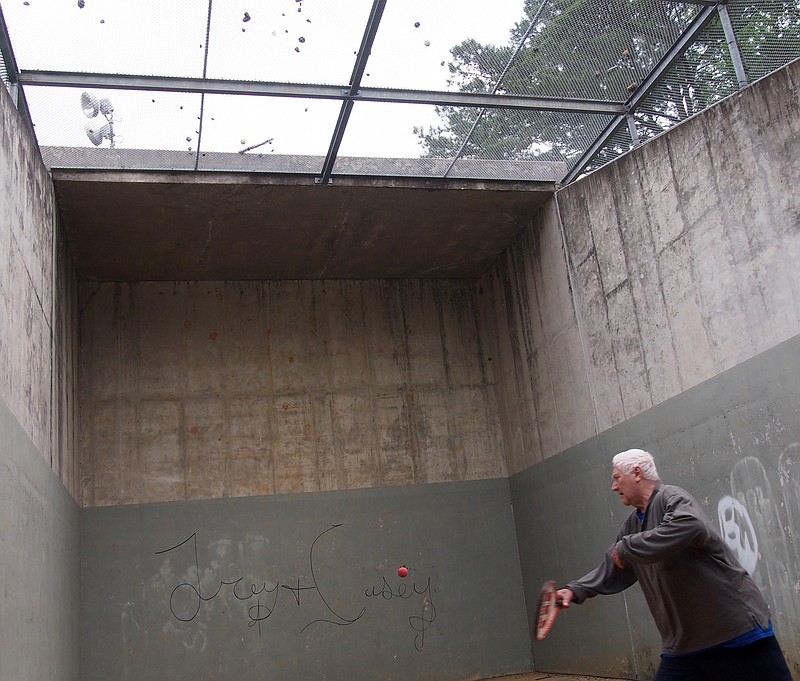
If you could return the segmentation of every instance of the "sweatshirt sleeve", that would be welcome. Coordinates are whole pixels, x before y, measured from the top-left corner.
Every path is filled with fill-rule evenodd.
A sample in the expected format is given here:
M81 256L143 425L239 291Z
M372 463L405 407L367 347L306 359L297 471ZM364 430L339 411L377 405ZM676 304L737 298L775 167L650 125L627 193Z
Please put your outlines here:
M573 602L580 604L586 599L601 594L605 595L617 593L627 588L637 581L633 570L629 568L621 569L616 566L612 557L614 544L608 550L603 560L596 568L579 579L570 582L566 585L574 594Z
M672 492L667 499L664 514L659 524L651 529L621 537L616 545L619 558L625 563L653 563L667 559L688 547L702 545L708 540L709 531L703 512L696 507L696 502L690 496L677 492Z

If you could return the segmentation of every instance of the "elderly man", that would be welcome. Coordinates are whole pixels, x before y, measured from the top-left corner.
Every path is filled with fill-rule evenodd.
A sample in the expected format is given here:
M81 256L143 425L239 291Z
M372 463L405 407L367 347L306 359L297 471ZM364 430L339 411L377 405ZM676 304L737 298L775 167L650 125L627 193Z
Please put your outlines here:
M655 681L791 681L791 675L772 629L768 607L758 588L706 516L698 502L684 488L660 483L652 455L640 449L631 449L614 456L612 491L618 494L623 504L634 509L598 567L558 591L557 595L563 608L597 595L618 593L638 581L662 637L663 650Z

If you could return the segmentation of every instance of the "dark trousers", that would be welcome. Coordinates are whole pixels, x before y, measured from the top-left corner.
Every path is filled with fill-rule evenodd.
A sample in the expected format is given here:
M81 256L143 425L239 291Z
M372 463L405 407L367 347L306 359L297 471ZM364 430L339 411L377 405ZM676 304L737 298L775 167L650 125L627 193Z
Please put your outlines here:
M716 647L703 651L675 657L663 657L653 681L793 681L779 645L775 637L768 637L745 646L737 648Z

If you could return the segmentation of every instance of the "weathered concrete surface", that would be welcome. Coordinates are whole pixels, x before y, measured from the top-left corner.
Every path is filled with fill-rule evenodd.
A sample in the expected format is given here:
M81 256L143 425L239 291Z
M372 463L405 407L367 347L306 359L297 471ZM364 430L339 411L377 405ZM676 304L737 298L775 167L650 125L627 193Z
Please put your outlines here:
M0 522L3 545L0 554L0 678L39 681L76 681L80 675L78 515L80 509L71 496L79 495L77 456L74 445L76 408L74 370L77 326L74 322L75 278L58 231L54 191L33 139L21 121L5 87L0 87Z
M0 395L42 455L75 497L79 492L79 480L74 438L76 430L75 367L77 333L75 310L77 295L76 279L58 220L53 188L35 143L3 88L0 104L0 199Z
M509 472L515 473L605 430L793 336L800 333L800 163L800 62L795 62L556 194L556 201L539 211L532 227L519 236L482 282L481 330L498 379L498 400Z
M3 87L0 100L0 185L4 188L0 195L0 328L0 395L37 447L48 460L52 460L50 399L51 369L51 336L53 303L53 243L56 208L52 188L32 137L26 132L6 91Z
M334 492L86 508L82 510L82 532L83 681L108 681L111 669L115 681L227 679L243 681L353 680L456 681L531 670L531 651L508 481L503 479ZM402 579L396 570L406 565L410 573Z
M0 557L0 679L34 681L79 681L81 668L80 629L79 506L58 479L12 414L0 399L0 524L2 540Z
M494 400L492 362L485 359L479 339L474 288L470 283L438 281L372 282L286 282L81 284L81 462L84 506L347 489L503 477L506 473Z
M315 185L313 177L195 173L55 171L55 188L79 275L96 281L340 279L479 278L514 237L528 224L531 213L554 193L555 183L462 181L438 179L342 178L332 186Z
M612 455L634 445L653 452L661 479L690 490L755 581L770 606L773 625L794 678L800 681L800 477L796 471L800 438L800 334L700 384L510 478L523 580L534 587L551 578L562 584L587 573L599 563L631 509L623 506L611 489ZM659 662L661 641L639 586L634 586L618 595L595 598L560 615L546 640L532 646L535 669L652 679ZM526 597L530 612L537 591L527 585Z

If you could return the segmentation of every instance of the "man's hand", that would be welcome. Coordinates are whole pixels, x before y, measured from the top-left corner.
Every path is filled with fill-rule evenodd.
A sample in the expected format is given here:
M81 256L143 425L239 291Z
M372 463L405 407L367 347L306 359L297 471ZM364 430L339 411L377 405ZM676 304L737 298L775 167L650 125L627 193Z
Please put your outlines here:
M625 565L618 554L617 547L615 544L612 554L612 558L615 565L620 569L625 569Z
M557 603L559 607L564 608L568 608L570 603L574 599L574 594L571 590L567 588L563 588L556 591Z

